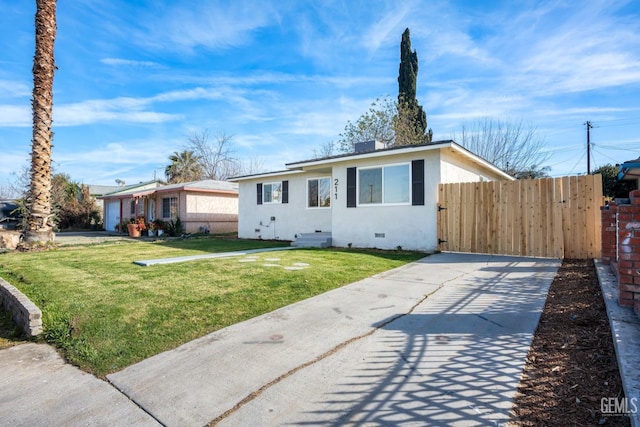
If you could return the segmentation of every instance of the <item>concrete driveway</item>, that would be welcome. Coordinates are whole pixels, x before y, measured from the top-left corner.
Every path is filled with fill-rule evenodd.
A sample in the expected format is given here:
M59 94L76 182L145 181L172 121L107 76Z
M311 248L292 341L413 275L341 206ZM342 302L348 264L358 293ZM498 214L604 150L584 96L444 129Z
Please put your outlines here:
M559 260L456 254L438 254L224 329L107 376L114 392L119 391L136 405L140 415L168 426L201 426L213 421L222 425L297 425L304 424L347 425L351 424L392 425L402 424L483 425L506 423L524 363L551 282L560 264ZM16 382L0 401L0 413L11 415L14 422L21 423L14 409L21 400L41 401L33 409L45 415L55 413L53 407L69 405L67 394L51 394L43 384L40 395L25 396ZM67 418L48 418L46 424L83 424ZM4 365L0 371L0 386L4 387L15 372L7 372ZM38 362L34 362L19 369L38 369ZM100 405L87 395L86 405ZM122 425L134 415L128 414Z
M55 243L62 245L75 245L92 244L117 241L122 240L127 240L132 239L126 234L119 234L114 232L100 231L81 231L79 232L60 232L55 235Z

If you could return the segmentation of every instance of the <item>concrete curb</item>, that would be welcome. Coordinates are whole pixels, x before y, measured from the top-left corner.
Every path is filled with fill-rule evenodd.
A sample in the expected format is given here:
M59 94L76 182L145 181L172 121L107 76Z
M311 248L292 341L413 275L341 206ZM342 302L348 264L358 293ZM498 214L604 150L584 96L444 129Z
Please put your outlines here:
M195 255L180 257L146 260L141 260L133 261L134 264L142 266L148 266L162 264L178 263L196 260L207 259L222 258L247 255L248 254L297 249L301 249L296 247L278 247L274 248L255 249L242 251L214 253L199 255Z
M31 337L41 334L43 332L42 317L42 312L30 299L16 288L1 278L0 279L0 302L5 309L12 314L13 319L16 324L23 329L26 336Z
M629 410L636 413L630 414L631 426L640 427L640 320L631 308L618 306L618 285L615 275L611 272L610 267L603 264L598 260L594 260L601 289L606 306L621 377L626 398L629 403Z

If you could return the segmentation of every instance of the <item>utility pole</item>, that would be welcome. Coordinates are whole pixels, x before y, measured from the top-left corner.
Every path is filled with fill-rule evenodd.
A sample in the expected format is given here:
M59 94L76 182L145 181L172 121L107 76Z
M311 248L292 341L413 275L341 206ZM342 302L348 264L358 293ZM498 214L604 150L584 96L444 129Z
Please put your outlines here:
M589 175L591 171L590 168L590 153L591 149L590 144L590 130L593 126L591 122L586 120L585 124L587 128L587 174Z

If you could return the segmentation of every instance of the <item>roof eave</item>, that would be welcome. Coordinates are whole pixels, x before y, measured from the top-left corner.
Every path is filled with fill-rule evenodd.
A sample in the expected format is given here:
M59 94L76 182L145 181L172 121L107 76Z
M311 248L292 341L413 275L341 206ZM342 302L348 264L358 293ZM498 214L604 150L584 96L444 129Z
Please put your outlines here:
M446 140L442 141L439 141L429 144L410 145L390 148L359 153L350 153L342 155L326 157L326 158L308 160L284 164L287 168L292 167L302 168L316 166L325 165L348 161L387 156L393 153L400 154L413 151L426 151L443 148L456 143L451 140Z
M502 176L506 180L512 181L516 179L493 164L463 147L458 144L454 142L451 144L451 148L457 152L472 159L474 161L491 170L498 175Z
M233 182L245 181L255 179L267 178L276 176L287 175L291 175L303 173L305 172L301 169L297 168L298 169L292 169L288 170L278 171L263 173L248 175L241 176L228 178L228 181Z

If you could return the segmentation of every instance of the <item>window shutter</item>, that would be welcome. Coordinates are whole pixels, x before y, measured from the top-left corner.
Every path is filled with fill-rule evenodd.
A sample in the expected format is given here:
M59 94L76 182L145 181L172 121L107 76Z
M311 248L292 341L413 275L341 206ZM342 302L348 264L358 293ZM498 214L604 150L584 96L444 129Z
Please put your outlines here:
M423 206L425 203L424 163L424 159L412 161L412 205L417 206Z
M262 200L263 194L263 185L262 183L258 183L257 186L257 204L260 205L264 202Z
M288 185L288 180L284 180L283 182L282 180L282 202L283 204L288 203L289 199L288 194L289 196Z
M351 208L356 207L356 167L347 168L347 183L346 187L347 195L347 208Z

